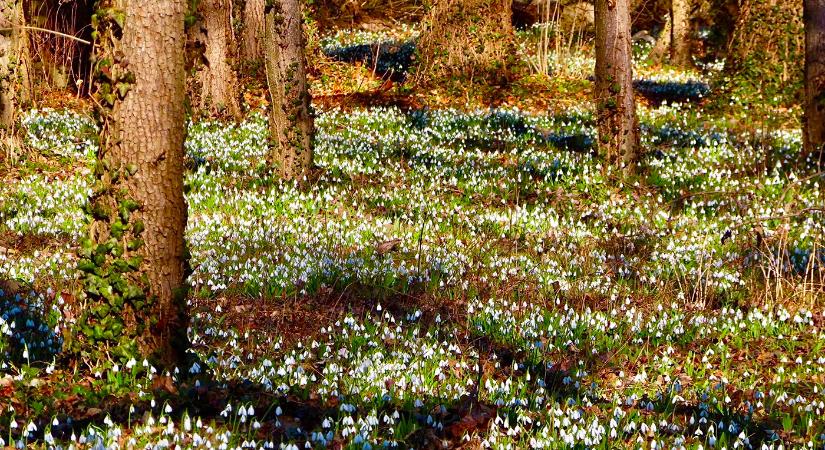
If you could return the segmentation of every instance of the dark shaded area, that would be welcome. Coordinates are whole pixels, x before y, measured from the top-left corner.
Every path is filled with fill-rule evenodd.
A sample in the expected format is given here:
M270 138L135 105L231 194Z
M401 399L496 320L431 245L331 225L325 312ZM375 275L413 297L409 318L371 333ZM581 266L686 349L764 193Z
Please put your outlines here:
M351 63L360 62L372 70L378 75L400 82L405 80L409 70L413 63L416 46L415 40L403 41L387 41L383 42L324 49L324 54L334 60Z
M636 93L655 105L659 105L665 102L673 103L678 102L699 102L711 92L710 84L700 81L674 82L666 82L644 79L638 79L633 81L633 86ZM591 74L587 79L592 82L595 82L595 77Z
M545 136L545 141L559 149L579 153L595 153L595 139L591 136L587 134L576 134L550 133Z
M44 316L44 302L43 297L31 292L27 294L6 292L6 283L0 281L0 318L9 328L10 335L3 336L0 330L0 340L6 340L10 346L2 354L3 359L17 365L25 363L50 362L61 351L63 344L63 338L55 333Z
M91 45L86 44L53 34L37 31L29 31L33 59L35 64L32 76L36 80L41 80L60 88L59 72L65 71L67 88L81 95L86 95L90 87L88 81L91 69ZM32 0L24 3L25 18L27 23L31 25L77 37L88 42L92 42L92 31L91 20L95 10L95 0Z
M662 82L650 80L634 80L633 85L636 92L655 104L660 104L666 102L698 102L710 93L710 87L707 83L699 81L691 81L682 83L678 82Z
M584 133L566 133L540 129L527 123L525 116L511 111L494 109L490 111L487 115L480 118L481 125L488 128L501 129L507 129L517 136L532 136L538 139L540 143L552 146L561 150L579 153L593 153L595 149L595 141L593 137ZM423 129L431 124L431 114L428 108L416 109L408 112L409 123L416 129ZM478 147L491 146L490 142L480 142L465 142L465 144Z

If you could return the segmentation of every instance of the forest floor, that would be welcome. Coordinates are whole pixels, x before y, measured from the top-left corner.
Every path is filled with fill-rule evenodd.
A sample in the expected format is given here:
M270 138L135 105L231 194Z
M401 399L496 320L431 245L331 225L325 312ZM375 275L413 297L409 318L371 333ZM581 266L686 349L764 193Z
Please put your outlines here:
M25 114L28 155L0 176L0 279L9 279L0 295L0 446L283 448L823 448L825 444L825 175L802 157L798 110L764 106L759 99L715 98L715 69L685 71L651 64L642 48L636 51L644 157L639 175L627 180L593 154L594 122L587 77L592 63L585 51L568 61L564 77L529 76L506 88L475 85L416 91L375 76L375 68L323 59L313 77L317 133L314 174L305 188L268 178L265 163L267 129L261 94L248 94L249 112L243 122L193 121L186 145L189 220L186 235L192 257L190 338L197 363L171 374L158 372L142 360L110 361L98 367L68 367L60 363L61 333L74 324L67 305L77 302L76 247L89 222L83 208L90 192L96 130L84 107L39 109ZM406 27L389 35L340 32L324 41L325 50L410 36Z

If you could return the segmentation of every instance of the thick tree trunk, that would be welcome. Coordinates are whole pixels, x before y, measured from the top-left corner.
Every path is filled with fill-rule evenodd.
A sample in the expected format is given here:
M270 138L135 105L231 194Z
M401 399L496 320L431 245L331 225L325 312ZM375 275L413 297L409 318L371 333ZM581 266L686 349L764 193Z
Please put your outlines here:
M314 127L314 122L310 106L310 96L308 90L300 5L298 0L276 0L266 13L265 56L267 80L271 101L269 122L271 139L270 162L273 166L278 166L282 177L289 179L301 179L311 167L313 158L313 150L312 146Z
M690 62L690 11L691 7L690 0L672 0L670 13L671 21L671 41L670 55L672 63L679 66L687 66Z
M805 94L804 117L804 140L805 154L818 160L819 165L825 165L825 0L804 0L805 50Z
M633 172L638 158L639 136L638 132L639 126L635 108L635 103L632 82L632 71L630 21L628 5L629 0L596 0L596 44L595 97L600 149L608 161L621 164L627 172Z
M243 11L243 24L241 40L241 60L247 63L256 63L263 60L263 43L265 31L264 18L264 13L266 5L266 0L246 0Z
M0 0L0 36L0 135L4 136L11 131L13 127L16 108L14 98L15 90L14 86L16 33L14 29L18 24L15 15L16 5L8 0Z
M95 172L97 180L89 209L95 219L90 228L90 238L82 243L80 269L86 273L84 281L90 303L77 323L87 339L85 352L105 350L126 359L138 351L168 368L181 361L186 348L187 319L185 297L185 242L186 206L183 193L184 96L184 16L187 0L110 0L102 2L101 8L111 8L112 14L100 14L95 56L95 98L100 107L101 143ZM122 16L123 29L117 24Z
M213 114L224 112L236 118L240 116L239 102L235 94L238 88L237 77L230 63L231 55L231 50L234 46L233 32L231 26L231 0L204 0L199 5L202 18L205 37L204 66L200 71L202 109Z
M18 109L28 90L27 64L28 54L27 38L23 27L25 24L21 0L0 0L0 155L14 161L18 155L19 139L16 128Z

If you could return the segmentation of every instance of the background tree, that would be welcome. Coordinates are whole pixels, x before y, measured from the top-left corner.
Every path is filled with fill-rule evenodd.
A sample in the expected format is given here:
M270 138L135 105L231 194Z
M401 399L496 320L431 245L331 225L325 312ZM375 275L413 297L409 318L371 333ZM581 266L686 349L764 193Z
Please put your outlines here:
M266 0L246 0L242 14L242 26L240 52L241 60L246 63L260 63L263 59L263 45L265 30L264 16L266 5Z
M416 82L421 83L457 76L495 82L503 78L507 78L512 68L516 63L514 37L512 22L512 0L437 0L424 20L425 27L418 42L418 67L416 71Z
M671 19L670 58L672 64L680 66L686 66L690 64L690 20L691 4L690 0L671 0L670 15Z
M269 122L270 128L270 163L278 168L285 179L300 179L311 168L313 157L312 143L314 128L314 121L310 106L310 97L308 89L301 10L299 0L274 0L266 10L265 33L264 44L267 80L271 101Z
M632 83L632 63L630 21L628 0L595 0L596 30L595 97L600 150L610 162L619 163L629 172L633 171L638 158L639 128Z
M163 366L170 367L180 361L186 348L187 315L185 309L185 242L186 206L183 195L184 99L184 18L187 0L107 0L100 2L95 22L97 37L93 60L95 75L94 100L97 105L101 131L94 191L89 203L89 212L93 217L88 238L82 241L79 264L89 302L84 308L78 321L81 350L92 352L103 348L120 357L131 357L135 351L155 357Z
M806 154L817 157L820 165L825 164L825 0L804 0L805 52L805 77L804 128L804 145Z
M691 0L669 0L667 6L664 23L651 52L651 57L655 60L661 62L668 58L671 64L679 66L685 66L690 64L691 48L690 36L691 20L691 11L692 5ZM653 8L655 12L660 8Z
M656 38L656 42L654 44L650 54L651 58L655 61L660 62L664 61L665 57L669 55L671 46L672 22L669 9L665 15L665 21Z
M8 156L13 159L17 156L19 145L16 127L17 115L20 103L24 101L28 91L28 82L26 62L28 58L28 39L24 28L25 24L21 0L0 0L0 155Z
M803 3L795 0L739 0L736 10L720 7L716 10L724 10L724 17L716 16L715 30L724 31L727 26L723 20L733 21L734 25L728 35L729 39L720 55L725 58L726 81L722 83L728 91L727 96L749 96L754 92L759 92L765 99L754 106L780 103L785 106L797 104L802 92L804 76L804 64L805 40L803 20Z
M237 77L231 64L233 50L236 46L231 23L232 0L203 0L198 5L198 12L201 18L204 43L203 64L199 73L199 79L201 86L201 110L214 114L224 112L236 118L240 117L240 106L236 93L239 87Z

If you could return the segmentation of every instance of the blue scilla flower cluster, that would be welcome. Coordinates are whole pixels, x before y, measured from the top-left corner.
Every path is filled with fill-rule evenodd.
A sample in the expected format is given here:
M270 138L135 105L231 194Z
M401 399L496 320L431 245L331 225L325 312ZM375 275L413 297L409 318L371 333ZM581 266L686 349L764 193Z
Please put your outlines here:
M0 370L7 369L8 363L17 364L41 361L51 361L62 349L63 339L48 322L48 318L44 314L44 298L34 292L27 294L8 294L0 288L0 353L3 357L0 361Z
M710 88L709 84L703 81L692 80L684 81L662 81L646 79L640 79L633 82L634 87L637 92L653 101L658 102L667 101L671 103L676 102L697 101L710 94Z
M359 44L340 47L329 46L324 48L324 54L334 60L346 62L360 62L371 68L375 68L376 73L383 75L388 75L395 79L403 80L412 64L416 48L415 40L401 41L391 40L374 43Z

